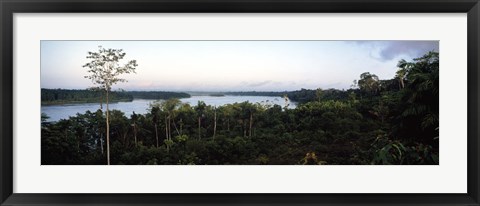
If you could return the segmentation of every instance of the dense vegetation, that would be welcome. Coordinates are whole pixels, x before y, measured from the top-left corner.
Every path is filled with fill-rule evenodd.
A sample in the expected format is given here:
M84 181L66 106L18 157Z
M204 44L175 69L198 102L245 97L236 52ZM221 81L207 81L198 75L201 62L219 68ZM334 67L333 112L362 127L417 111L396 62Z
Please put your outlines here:
M411 62L399 61L397 74L393 79L381 80L375 75L367 72L361 74L353 89L345 90L301 90L290 94L290 99L303 99L294 110L277 105L265 105L246 102L225 105L216 108L199 101L197 105L182 104L178 99L173 98L151 104L150 113L143 115L135 114L128 116L119 111L114 110L110 112L110 138L111 164L262 164L438 164L439 144L439 62L438 53L431 52ZM106 164L105 143L105 113L99 110L78 115L69 119L51 123L44 121L49 117L42 116L42 164Z
M57 89L41 89L41 101L43 105L56 104L84 103L96 103L105 102L104 92L95 89L81 90ZM110 102L132 101L134 99L158 99L181 98L187 98L191 96L187 93L179 92L151 91L112 91L109 95Z

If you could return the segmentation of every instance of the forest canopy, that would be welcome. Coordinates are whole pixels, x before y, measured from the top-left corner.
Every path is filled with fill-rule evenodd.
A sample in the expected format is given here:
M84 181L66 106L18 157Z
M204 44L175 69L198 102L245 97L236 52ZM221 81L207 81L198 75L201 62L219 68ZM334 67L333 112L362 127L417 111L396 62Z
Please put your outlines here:
M195 105L183 103L175 96L160 98L152 94L152 99L165 99L151 104L148 113L127 115L117 110L110 111L110 138L111 164L143 165L148 164L174 165L178 164L215 165L285 165L306 164L310 165L405 164L439 164L439 53L430 52L420 57L409 61L402 60L398 62L396 75L391 79L380 79L374 74L367 72L360 74L353 87L347 90L321 89L312 90L304 89L292 92L264 93L258 95L275 96L287 96L293 101L299 102L296 108L292 109L278 105L267 105L258 103L242 102L215 107L200 101ZM105 143L105 113L98 109L55 122L48 122L48 117L42 114L42 165L83 165L106 164ZM45 90L45 100L57 100L50 96L55 90ZM254 92L237 93L237 95L256 95ZM135 93L126 92L127 96L134 97ZM42 90L42 103L44 99L44 90ZM79 94L87 96L88 92ZM116 98L124 98L120 95Z

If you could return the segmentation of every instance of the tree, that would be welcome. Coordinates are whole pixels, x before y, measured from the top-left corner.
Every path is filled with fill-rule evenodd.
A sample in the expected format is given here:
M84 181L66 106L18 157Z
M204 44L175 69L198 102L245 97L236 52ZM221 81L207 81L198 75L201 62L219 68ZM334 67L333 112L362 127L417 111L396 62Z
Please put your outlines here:
M105 91L106 97L106 128L107 150L107 164L110 165L110 147L109 143L110 139L109 129L109 93L111 90L112 86L120 82L126 82L126 80L118 77L123 74L135 73L135 70L138 65L136 60L131 60L126 63L122 66L120 66L120 61L125 57L126 53L124 53L122 49L106 49L100 46L98 52L88 52L88 56L86 58L92 60L89 62L82 66L88 68L89 75L83 77L91 80L96 86Z
M407 82L404 89L402 99L404 108L401 115L402 125L409 125L405 130L410 131L406 136L421 138L425 140L428 143L432 142L437 135L439 123L439 53L435 52L430 52L419 58L415 58L413 62L407 63L409 64L406 77Z
M287 94L283 95L283 96L285 103L284 109L286 110L289 106L290 105L289 101L290 103L290 100Z
M206 107L207 107L206 103L202 101L198 101L197 106L195 108L196 114L197 112L198 122L198 140L202 139L201 138L201 120L205 115Z
M226 122L227 126L227 131L230 132L230 120L234 112L233 105L229 104L224 106L220 108L219 108L223 117L223 122Z
M168 140L172 140L171 129L171 124L173 119L173 123L178 135L180 135L180 132L179 132L175 122L175 110L181 105L181 101L178 99L174 98L170 98L170 99L163 101L162 104L163 112L164 110L167 114L167 119L166 117L167 123L168 124L166 124L168 132L167 133L167 138Z
M249 135L247 136L252 137L253 119L253 114L257 112L258 108L255 105L251 104L247 104L246 107L246 112L248 113L249 117Z
M156 146L158 149L159 145L158 128L159 119L160 113L161 102L157 101L156 101L151 104L150 105L151 109L150 109L152 117L152 121L154 125L156 141ZM165 128L166 134L165 133L166 138L168 138L167 129L166 125ZM166 120L165 123L166 124Z
M401 59L397 65L398 68L399 66L399 70L397 70L395 78L396 76L397 80L398 78L399 84L400 89L403 89L405 86L405 80L407 73L408 70L411 65L409 63L402 59L402 61Z
M41 122L43 123L47 121L47 119L51 118L46 114L42 112L41 115Z
M137 124L136 124L138 116L134 111L133 114L131 116L132 125L133 129L135 142L135 146L137 146Z
M358 80L358 85L360 89L366 91L370 93L376 93L378 92L379 84L379 80L378 76L374 74L370 74L369 72L365 72L360 75L360 80Z
M213 138L214 140L216 135L217 121L217 109L215 105L214 110L214 129L213 134Z
M315 93L316 95L316 99L317 101L321 101L323 94L323 90L321 88L317 88L319 89L316 89Z

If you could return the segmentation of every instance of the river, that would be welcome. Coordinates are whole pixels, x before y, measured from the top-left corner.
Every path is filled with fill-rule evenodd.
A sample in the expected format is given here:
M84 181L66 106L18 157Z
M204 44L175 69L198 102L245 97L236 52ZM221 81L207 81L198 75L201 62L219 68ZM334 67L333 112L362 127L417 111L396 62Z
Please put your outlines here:
M187 103L193 106L197 105L198 101L204 101L207 105L220 106L237 102L243 102L247 101L251 103L258 103L271 105L275 104L285 107L285 101L282 97L262 96L233 96L227 95L218 97L212 96L192 96L189 98L184 98L180 99L183 103ZM93 111L97 111L100 107L99 103L83 103L81 104L70 104L41 106L41 112L46 114L50 118L46 121L57 121L61 119L66 119L70 116L74 116L78 113L84 113L88 110ZM119 110L123 112L129 117L134 112L138 114L144 114L148 112L149 104L156 100L135 99L130 102L121 102L109 104L110 110ZM295 108L296 104L293 102L289 102L289 108Z

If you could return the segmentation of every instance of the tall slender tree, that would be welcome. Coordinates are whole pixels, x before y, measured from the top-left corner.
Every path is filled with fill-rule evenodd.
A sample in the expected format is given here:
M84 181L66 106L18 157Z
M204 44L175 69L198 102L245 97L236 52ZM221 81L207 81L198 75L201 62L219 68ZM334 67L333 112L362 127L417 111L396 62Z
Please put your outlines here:
M214 110L214 128L213 135L213 139L215 139L217 126L217 109L215 105Z
M112 86L120 82L126 82L126 80L119 77L123 74L135 73L135 70L138 65L136 60L131 60L124 64L120 66L120 61L125 57L126 53L124 53L122 49L106 49L100 46L97 52L88 52L87 59L91 59L91 61L82 66L88 68L89 75L83 77L90 79L97 87L98 87L105 91L106 97L106 131L107 153L107 164L110 165L110 149L109 144L110 140L109 121L109 93L111 90Z
M160 102L156 101L150 105L151 109L151 113L152 121L154 125L156 141L156 146L158 149L159 145L158 126L159 121L160 123L159 117L160 119ZM166 125L166 114L165 116L165 123ZM166 138L168 138L167 132L166 134ZM165 126L166 131L167 129L167 127Z
M170 98L170 99L163 101L161 105L162 105L162 110L166 112L167 116L166 121L167 119L167 123L166 125L168 129L167 135L167 139L170 140L172 140L172 135L171 128L172 120L174 125L174 126L177 131L177 134L180 135L180 133L176 127L175 120L175 112L181 104L181 101L178 99L174 98Z
M414 63L406 62L408 61L402 59L398 62L397 67L399 68L396 73L396 76L395 76L398 80L399 81L399 85L400 89L403 89L405 86L405 79L407 75L409 70L412 68L413 64Z
M131 116L132 125L133 129L134 135L135 146L137 146L137 120L138 116L133 110L133 114Z
M198 138L200 141L201 137L201 121L202 119L205 115L205 111L207 106L205 102L201 101L198 101L198 103L196 107L195 108L197 114L198 120Z

